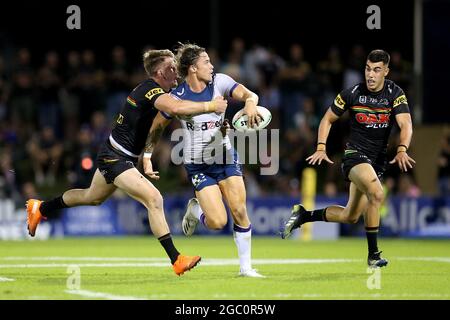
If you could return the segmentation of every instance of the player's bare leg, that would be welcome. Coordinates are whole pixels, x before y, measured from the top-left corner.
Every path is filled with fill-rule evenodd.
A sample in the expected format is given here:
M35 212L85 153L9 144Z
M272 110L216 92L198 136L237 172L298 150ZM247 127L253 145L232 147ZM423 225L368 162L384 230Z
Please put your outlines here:
M372 166L366 163L362 163L355 166L350 170L349 177L351 181L349 195L349 201L345 207L333 205L325 208L311 211L305 210L303 206L299 204L294 206L290 219L287 221L281 234L282 238L288 237L294 229L298 228L303 224L308 222L319 221L346 223L357 223L362 213L364 213L364 217L368 244L368 264L372 267L381 267L387 265L387 260L381 258L377 245L377 236L380 220L379 209L383 201L384 195L381 184Z
M384 195L383 188L372 166L366 163L362 163L355 166L350 170L349 179L356 185L358 189L366 195L368 200L367 209L364 216L365 222L366 233L368 244L368 265L371 267L382 267L387 265L388 261L380 257L380 252L377 245L377 238L380 221L380 215L379 211L384 199Z
M201 189L200 191L196 191L196 197L189 200L187 207L187 209L182 221L182 227L183 233L187 236L191 236L194 232L199 222L209 229L216 230L222 229L227 224L227 214L222 201L222 195L218 186L216 185L211 185Z
M326 221L330 222L347 223L354 224L352 223L357 223L362 213L366 211L368 202L366 195L357 188L355 184L351 181L349 191L349 199L345 207L334 205L327 207L325 212L326 216Z
M83 189L72 189L67 191L61 196L48 201L43 201L36 199L29 199L26 204L27 212L27 223L30 236L34 236L38 225L42 219L44 219L60 209L70 207L85 205L98 205L102 203L115 191L116 187L111 184L107 184L104 178L101 174L98 169L97 169L94 175L89 188Z
M163 199L158 189L136 169L132 168L125 171L115 178L114 183L117 187L142 204L147 208L150 227L153 234L158 238L170 232L164 215L163 206Z
M247 214L246 201L246 191L243 179L241 176L232 176L219 182L219 187L231 211L231 214L235 223L236 224L244 228L248 228L250 225L250 221Z
M281 234L283 238L289 237L293 230L301 227L302 224L309 222L319 221L343 223L351 223L349 224L357 223L362 213L366 212L368 201L366 195L357 188L355 184L351 181L349 192L349 199L347 204L345 207L337 205L332 205L325 208L308 211L300 204L294 206L292 212L290 219L287 222Z
M97 168L93 177L90 187L86 189L72 189L67 191L62 195L62 199L67 206L70 207L85 205L100 205L116 190L116 186L112 184L107 184L104 178Z
M292 212L290 219L286 222L285 226L281 234L283 239L289 237L293 230L300 227L305 223L317 221L344 223L348 223L352 224L357 223L362 213L366 212L368 201L366 195L358 189L354 183L350 183L349 198L347 205L345 207L337 205L332 205L325 208L308 211L300 204L294 206Z
M203 216L200 213L200 220L208 229L217 230L221 230L227 223L227 215L225 207L222 200L222 194L218 185L205 186L201 191L196 191L196 196L199 202Z
M380 222L380 217L379 210L384 200L384 195L383 188L372 166L366 163L362 163L355 166L351 169L349 174L349 178L352 182L357 188L361 192L365 194L367 199L367 210L366 210L368 219L365 223L367 227L378 227Z
M125 171L115 178L114 183L116 186L138 201L146 207L148 211L149 222L152 232L158 239L168 255L170 259L176 274L180 275L196 266L201 259L199 256L185 256L180 254L174 245L171 237L169 228L166 221L163 209L163 199L158 189L135 168L133 168Z

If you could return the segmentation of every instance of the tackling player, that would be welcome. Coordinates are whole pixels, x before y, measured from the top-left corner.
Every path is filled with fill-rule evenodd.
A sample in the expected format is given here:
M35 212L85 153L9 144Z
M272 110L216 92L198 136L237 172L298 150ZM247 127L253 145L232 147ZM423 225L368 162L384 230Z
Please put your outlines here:
M142 175L135 167L139 157L145 146L146 138L153 121L159 110L176 115L190 115L213 111L224 112L228 103L221 97L212 101L198 102L185 101L173 98L167 92L173 87L177 85L177 72L173 53L169 50L150 50L144 53L143 60L144 66L149 78L141 83L130 93L119 114L114 127L108 139L100 148L97 159L97 168L89 188L68 190L60 196L49 201L43 201L35 199L30 199L26 202L28 231L31 236L35 235L36 229L42 218L49 216L59 209L84 205L100 205L118 188L124 191L130 196L140 202L147 208L150 226L155 237L157 237L170 259L176 274L180 275L194 267L200 260L200 256L188 256L180 254L173 244L169 228L165 219L163 208L163 199L160 193L151 182Z

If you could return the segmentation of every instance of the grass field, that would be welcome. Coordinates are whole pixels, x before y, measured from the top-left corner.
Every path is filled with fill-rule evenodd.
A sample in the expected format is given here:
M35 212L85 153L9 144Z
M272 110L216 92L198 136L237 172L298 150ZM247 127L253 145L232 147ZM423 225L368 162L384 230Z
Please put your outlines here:
M306 243L295 240L284 240L273 238L254 237L253 242L254 267L268 277L261 280L237 277L238 265L235 246L232 237L175 237L175 244L183 253L202 255L202 261L196 268L180 277L174 274L165 255L156 239L147 237L100 238L76 238L42 241L0 241L0 299L200 299L204 300L215 299L225 300L266 299L443 299L450 299L450 240L414 240L380 239L380 245L384 257L389 258L389 265L378 273L368 273L366 265L366 242L364 238L333 241L315 241ZM80 271L80 288L76 288L76 268ZM368 282L373 286L381 288L368 289ZM77 267L69 269L69 264Z

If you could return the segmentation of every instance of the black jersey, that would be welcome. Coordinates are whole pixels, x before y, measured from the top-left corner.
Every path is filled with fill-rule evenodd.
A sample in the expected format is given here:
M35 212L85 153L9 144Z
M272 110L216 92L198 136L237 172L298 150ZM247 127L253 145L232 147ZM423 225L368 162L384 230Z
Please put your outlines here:
M156 99L165 92L154 80L149 79L139 84L129 95L118 116L110 137L111 144L117 149L130 156L138 156L144 148L148 133L154 119L158 112L154 105Z
M390 80L386 79L382 90L375 93L369 91L363 82L343 91L337 96L332 105L331 109L336 115L340 116L348 109L350 113L350 137L348 142L349 148L354 148L365 153L367 156L375 158L381 153L385 153L387 148L387 144L392 127L395 120L395 115L402 113L409 113L409 109L406 97L402 89Z

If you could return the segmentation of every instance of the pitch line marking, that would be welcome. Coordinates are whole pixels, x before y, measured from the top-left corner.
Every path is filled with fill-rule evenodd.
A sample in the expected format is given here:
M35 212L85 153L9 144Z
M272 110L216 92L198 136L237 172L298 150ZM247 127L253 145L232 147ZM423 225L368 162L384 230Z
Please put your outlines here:
M336 263L349 263L361 260L349 259L253 259L252 263L255 265L292 264L313 264ZM166 267L171 266L167 258L160 258L161 262L135 263L128 262L108 263L77 263L76 265L80 267L106 267L104 268L113 267ZM69 263L50 263L16 264L0 264L0 268L54 268L67 267L74 264L73 262ZM224 266L239 265L239 259L204 259L201 263L202 266ZM44 256L44 261L48 261ZM46 257L50 259L55 257Z
M0 277L0 282L8 282L15 281L15 279L4 277Z
M37 256L32 257L20 256L8 256L6 257L0 258L0 260L12 261L17 260L21 260L44 261L102 261L137 261L154 262L167 261L167 258L161 257L162 258L152 257L88 257L82 256L78 257L74 256L70 256L66 257L62 256L41 256L43 257Z
M107 268L122 267L164 267L171 266L167 258L163 258L151 257L147 258L139 257L64 257L50 256L48 257L4 257L0 259L6 261L26 260L39 261L94 261L86 263L75 263L80 267L103 267ZM252 262L255 265L278 265L301 264L318 264L341 263L346 263L361 262L361 259L253 259ZM67 263L51 263L38 263L16 264L0 264L0 268L52 268L67 267L75 262ZM224 266L239 265L239 259L219 259L212 258L208 259L202 259L201 266ZM422 261L450 263L450 257L394 257L395 260L411 261ZM112 261L102 263L102 261Z
M86 290L65 290L66 293L71 294L77 295L88 298L98 298L110 300L146 300L146 299L138 297L130 296L125 296L115 295L107 293L98 292Z

